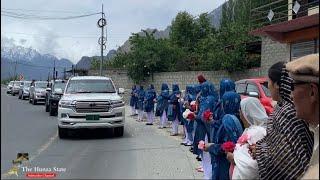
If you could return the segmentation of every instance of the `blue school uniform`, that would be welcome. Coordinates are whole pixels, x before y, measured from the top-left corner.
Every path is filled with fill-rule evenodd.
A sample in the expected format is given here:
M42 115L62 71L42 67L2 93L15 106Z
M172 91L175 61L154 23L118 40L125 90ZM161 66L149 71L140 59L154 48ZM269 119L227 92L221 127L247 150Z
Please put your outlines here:
M154 110L154 100L156 97L156 93L153 85L151 84L149 88L148 89L145 94L145 98L144 111L147 112L153 112Z
M240 95L234 92L226 92L222 97L216 112L214 121L211 125L211 143L215 143L209 147L209 152L211 156L212 170L212 180L225 179L229 179L229 170L230 164L226 157L226 153L222 150L221 145L227 141L231 141L236 144L237 140L242 135L243 129L237 116L239 111L240 105Z
M156 117L157 116L161 116L163 113L163 111L166 111L166 115L167 114L169 102L168 104L169 97L170 99L169 89L168 85L165 83L163 83L161 87L161 91L160 95L157 98Z

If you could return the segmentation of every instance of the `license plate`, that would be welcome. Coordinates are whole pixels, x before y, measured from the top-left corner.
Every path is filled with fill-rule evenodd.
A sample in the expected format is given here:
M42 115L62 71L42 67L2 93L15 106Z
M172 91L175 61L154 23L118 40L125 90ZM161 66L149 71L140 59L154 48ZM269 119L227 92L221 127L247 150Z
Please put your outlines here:
M98 120L100 119L100 115L86 115L86 120L90 121L93 120L93 121Z

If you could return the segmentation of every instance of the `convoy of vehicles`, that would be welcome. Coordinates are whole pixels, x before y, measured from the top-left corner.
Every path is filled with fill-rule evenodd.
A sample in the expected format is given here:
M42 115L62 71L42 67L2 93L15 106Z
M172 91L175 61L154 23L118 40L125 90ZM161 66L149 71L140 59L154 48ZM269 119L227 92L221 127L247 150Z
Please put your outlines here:
M67 138L69 129L85 129L112 128L115 136L123 136L125 119L125 104L120 94L124 93L124 89L120 88L117 90L111 78L98 76L75 76L77 77L72 77L67 80L37 81L12 81L7 85L7 94L18 94L19 99L25 100L24 99L29 98L29 102L35 105L40 102L44 102L46 112L49 112L49 116L57 116L58 122L58 130L60 138Z

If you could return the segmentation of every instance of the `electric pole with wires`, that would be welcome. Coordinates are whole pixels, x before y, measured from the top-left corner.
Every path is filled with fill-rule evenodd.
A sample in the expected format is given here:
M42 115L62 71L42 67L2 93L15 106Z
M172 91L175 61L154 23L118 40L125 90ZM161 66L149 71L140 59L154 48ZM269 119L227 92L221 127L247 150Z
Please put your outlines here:
M103 50L107 49L106 48L106 37L104 37L104 25L105 27L107 23L106 22L105 15L103 11L103 5L102 3L102 7L101 16L103 16L99 19L97 24L100 29L101 27L101 36L98 41L98 42L101 46L101 52L100 69L100 76L102 76L102 72L103 60Z

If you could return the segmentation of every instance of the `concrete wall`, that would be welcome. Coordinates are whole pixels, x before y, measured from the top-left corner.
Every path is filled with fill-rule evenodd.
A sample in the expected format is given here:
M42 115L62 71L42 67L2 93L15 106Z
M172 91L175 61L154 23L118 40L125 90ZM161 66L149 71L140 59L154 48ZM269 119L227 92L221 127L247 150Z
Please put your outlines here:
M260 77L261 75L260 69L252 69L241 72L237 72L231 74L225 71L198 71L176 72L169 72L155 73L152 80L151 77L146 80L147 81L140 83L146 87L150 84L153 84L158 92L161 88L161 83L167 83L171 89L172 84L176 83L179 84L180 90L184 90L187 84L193 84L198 83L197 78L198 74L203 74L206 79L214 83L215 87L219 89L219 83L221 79L225 78L229 78L235 81L240 79L256 77ZM105 76L111 77L117 88L125 88L126 92L123 96L126 102L128 102L131 90L131 88L134 84L132 80L128 76L126 71L122 70L109 70L104 71ZM89 71L89 75L98 75L100 71L91 70L93 71Z
M272 40L268 37L262 37L261 62L261 70L262 76L267 76L268 69L275 63L281 61L289 61L290 59L290 45L288 44L283 44Z

